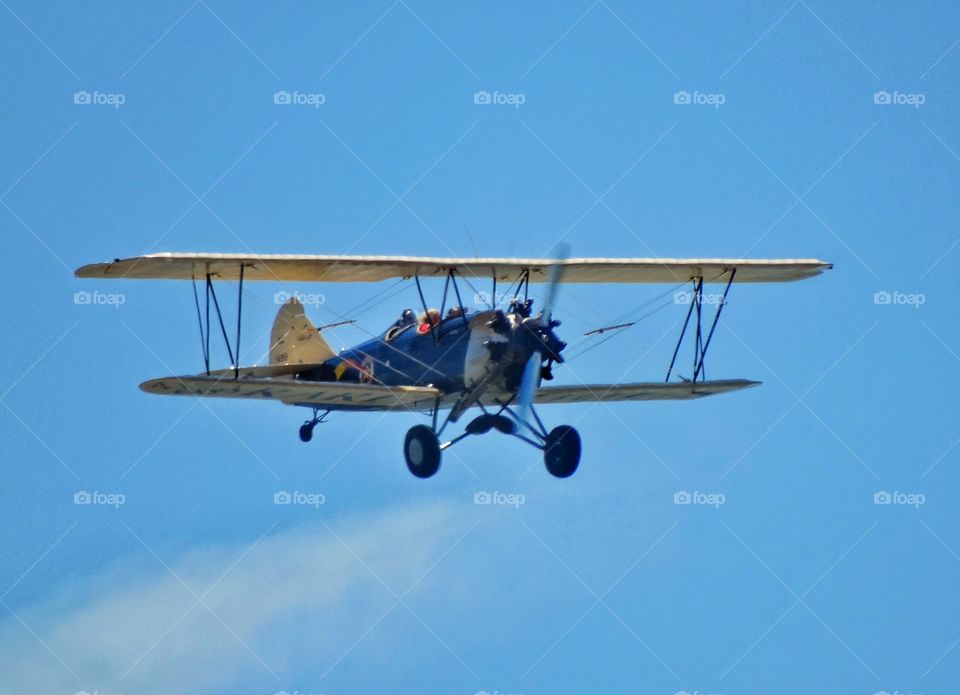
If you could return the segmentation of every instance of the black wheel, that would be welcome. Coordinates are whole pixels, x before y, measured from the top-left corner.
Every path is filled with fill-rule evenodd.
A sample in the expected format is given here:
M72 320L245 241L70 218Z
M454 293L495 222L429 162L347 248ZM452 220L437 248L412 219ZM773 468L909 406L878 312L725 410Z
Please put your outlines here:
M560 425L549 432L546 439L544 451L544 461L549 474L559 478L568 478L577 470L581 454L581 441L577 430L567 425Z
M430 427L423 425L416 425L409 430L405 438L404 447L404 455L408 469L415 476L419 478L428 478L432 476L438 471L441 460L441 452L438 438Z
M305 443L311 441L313 434L313 424L309 423L306 423L299 428L299 437L301 441Z

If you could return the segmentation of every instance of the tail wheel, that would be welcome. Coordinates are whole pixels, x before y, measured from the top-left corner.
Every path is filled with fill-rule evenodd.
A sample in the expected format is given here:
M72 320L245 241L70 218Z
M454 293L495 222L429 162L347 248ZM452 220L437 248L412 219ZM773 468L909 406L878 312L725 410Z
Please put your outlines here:
M428 478L434 475L439 469L441 460L441 452L438 438L431 428L425 425L416 425L409 430L405 438L404 447L404 455L408 469L415 476L419 478Z
M549 432L545 440L544 455L545 466L550 474L559 478L568 478L577 470L581 455L581 439L576 429L567 425L560 425Z

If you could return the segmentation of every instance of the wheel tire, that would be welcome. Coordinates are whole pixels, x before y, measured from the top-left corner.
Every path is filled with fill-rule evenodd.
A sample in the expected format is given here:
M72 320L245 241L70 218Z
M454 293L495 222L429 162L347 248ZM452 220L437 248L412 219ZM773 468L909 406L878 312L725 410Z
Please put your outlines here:
M299 437L302 442L306 443L311 441L313 434L313 427L310 423L302 425L299 429Z
M545 441L544 456L545 466L550 474L559 478L568 478L577 470L581 455L581 439L576 429L567 425L560 425L549 432Z
M441 460L441 452L438 438L430 427L423 425L416 425L409 430L405 438L404 447L404 455L407 467L412 474L419 478L428 478L434 475L439 469Z

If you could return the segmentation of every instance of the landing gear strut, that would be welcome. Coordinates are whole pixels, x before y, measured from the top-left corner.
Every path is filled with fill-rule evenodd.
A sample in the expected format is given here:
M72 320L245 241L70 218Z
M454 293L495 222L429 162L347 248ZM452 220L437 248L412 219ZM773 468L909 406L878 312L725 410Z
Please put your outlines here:
M312 441L314 427L318 424L322 423L327 415L331 411L326 411L322 414L318 416L319 409L314 409L314 415L312 419L305 422L299 429L299 437L302 442L306 443Z

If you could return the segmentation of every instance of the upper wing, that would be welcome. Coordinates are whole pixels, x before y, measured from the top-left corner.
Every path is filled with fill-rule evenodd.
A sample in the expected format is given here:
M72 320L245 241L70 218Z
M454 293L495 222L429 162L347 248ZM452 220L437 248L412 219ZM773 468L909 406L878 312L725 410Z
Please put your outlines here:
M735 282L780 282L800 280L817 275L833 265L816 259L691 259L613 258L525 259L503 258L438 258L395 256L348 256L161 253L87 265L75 271L78 278L179 279L204 278L208 272L216 279L237 280L242 264L245 280L288 281L373 282L394 278L444 276L452 270L467 278L495 278L499 281L513 281L522 273L529 272L530 282L547 282L551 266L562 265L564 283L679 283L702 277L705 282L726 282L732 269L736 269Z
M177 395L274 400L290 404L303 404L331 410L402 411L432 409L440 393L436 388L404 386L390 387L372 384L313 382L288 379L243 378L235 379L230 377L204 376L189 376L158 378L142 383L139 388L149 393L165 395Z
M557 404L587 402L670 400L678 400L695 398L742 389L758 385L762 382L739 379L737 380L721 380L692 382L673 382L669 383L657 382L608 385L555 386L539 388L535 397L535 404Z

